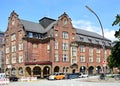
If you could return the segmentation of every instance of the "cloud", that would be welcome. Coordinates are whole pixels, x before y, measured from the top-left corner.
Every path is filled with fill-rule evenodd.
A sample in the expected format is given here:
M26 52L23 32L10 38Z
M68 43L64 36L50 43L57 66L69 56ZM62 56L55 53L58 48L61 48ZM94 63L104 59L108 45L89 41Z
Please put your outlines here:
M99 27L95 26L92 22L85 20L73 20L72 22L74 27L76 28L83 29L89 31L95 32L101 35L102 35L102 32L101 27ZM112 41L115 41L117 39L114 37L115 31L116 30L107 29L109 28L104 28L104 36Z

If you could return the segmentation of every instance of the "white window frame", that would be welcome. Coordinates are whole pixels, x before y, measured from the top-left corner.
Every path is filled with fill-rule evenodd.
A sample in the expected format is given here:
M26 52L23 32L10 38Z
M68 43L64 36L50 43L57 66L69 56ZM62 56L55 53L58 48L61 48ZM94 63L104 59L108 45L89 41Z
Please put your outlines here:
M93 56L93 47L89 47L89 56Z
M68 62L69 60L68 55L67 54L63 54L63 62Z
M47 46L47 50L50 50L50 43L48 43Z
M59 42L55 41L55 49L58 49L58 43Z
M84 45L80 45L80 52L85 52L85 46Z
M11 37L11 41L17 40L16 39L16 34L12 34Z
M85 57L86 56L82 55L80 57L80 62L85 62Z
M62 33L62 37L65 39L68 39L68 32L63 31Z
M99 55L100 52L100 48L97 48L97 52Z
M106 48L104 52L106 53L104 53L105 55L105 59L107 56L107 50Z
M12 56L12 60L11 58L12 62L12 63L16 63L16 53L13 53Z
M58 54L55 54L55 62L58 62L59 61L59 57Z
M63 51L64 50L68 50L68 43L63 43L62 46Z
M55 31L55 36L58 37L58 31Z
M19 63L22 63L23 61L23 55L19 55Z
M12 45L12 50L10 51L15 52L16 52L16 45Z
M19 50L23 50L23 43L19 43Z
M72 56L77 56L77 51L76 47L72 47Z
M66 25L67 23L67 19L64 19L63 21L63 25Z
M6 64L10 64L10 59L7 55L6 58Z
M97 57L96 60L97 63L100 63L100 57Z
M93 62L93 57L90 56L89 58L89 62Z
M10 52L9 47L6 47L6 54Z

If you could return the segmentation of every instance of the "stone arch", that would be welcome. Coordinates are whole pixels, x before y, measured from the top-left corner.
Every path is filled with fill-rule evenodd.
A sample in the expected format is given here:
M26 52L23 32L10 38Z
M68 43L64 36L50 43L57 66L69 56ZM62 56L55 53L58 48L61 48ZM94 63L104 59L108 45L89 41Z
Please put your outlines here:
M63 73L67 73L69 69L69 67L64 67L62 68L63 72L62 70Z
M93 75L93 71L94 67L92 66L91 65L88 69L88 73L89 75Z
M6 68L5 72L8 77L10 74L10 69L8 68Z
M50 67L46 66L43 68L43 77L45 78L49 76L50 74Z
M18 68L18 73L19 75L23 75L23 68L21 67Z
M31 68L30 67L26 67L25 70L26 70L26 74L29 76L31 76Z
M81 73L85 74L86 68L85 66L81 66L80 69L80 73Z
M55 66L54 69L54 73L57 72L59 72L60 69L59 66Z
M96 74L100 74L101 70L101 68L102 67L98 66L96 68Z
M36 76L40 78L41 76L41 68L39 66L35 66L33 69L33 76Z
M67 72L66 71L66 68L64 66L63 68L63 73Z
M16 69L13 67L11 70L11 74L14 75L16 75Z
M70 66L72 68L76 68L77 69L78 68L78 64L75 63Z
M74 69L73 68L72 73L75 73L76 71L76 69Z
M69 70L69 67L66 67L66 74Z

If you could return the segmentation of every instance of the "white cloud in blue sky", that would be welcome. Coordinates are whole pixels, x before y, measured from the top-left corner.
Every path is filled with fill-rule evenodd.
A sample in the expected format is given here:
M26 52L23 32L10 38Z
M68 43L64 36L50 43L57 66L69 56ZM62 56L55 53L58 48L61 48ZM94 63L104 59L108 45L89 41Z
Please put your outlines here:
M89 31L95 32L101 35L102 35L102 32L101 27L96 26L89 21L87 20L73 20L72 22L74 27L81 29L83 29ZM116 30L112 30L107 28L103 28L104 32L104 36L107 38L113 40L111 41L116 40L115 35L114 37L115 31Z
M13 10L19 15L19 18L32 21L34 22L38 22L42 17L46 16L57 20L57 19L62 13L66 12L72 20L74 25L82 29L86 29L87 30L96 32L100 32L100 26L96 19L95 15L93 15L90 11L85 8L85 5L87 5L93 9L98 15L100 18L104 28L105 36L106 37L111 40L114 40L114 33L117 29L118 31L118 27L112 27L112 23L115 19L115 16L118 14L120 14L120 0L0 0L1 5L0 6L0 30L5 31L6 31L8 22L8 18Z

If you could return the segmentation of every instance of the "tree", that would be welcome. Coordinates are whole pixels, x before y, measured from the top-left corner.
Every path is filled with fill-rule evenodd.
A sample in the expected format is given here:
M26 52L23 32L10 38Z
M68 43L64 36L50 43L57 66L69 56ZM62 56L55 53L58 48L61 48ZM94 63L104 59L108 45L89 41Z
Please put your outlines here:
M116 25L120 26L120 15L118 15L117 14L116 19L113 23L112 26ZM115 37L119 39L120 41L120 27L119 30L115 32Z
M119 30L115 32L115 35L114 35L118 40L113 43L114 44L113 48L112 46L111 55L109 56L107 60L108 62L109 67L113 67L111 68L115 67L119 67L117 68L120 69L120 28L119 29ZM118 25L120 27L120 15L117 15L115 20L112 25L113 26Z
M117 25L119 25L120 27L120 14L117 14L116 19L113 23L112 26Z

